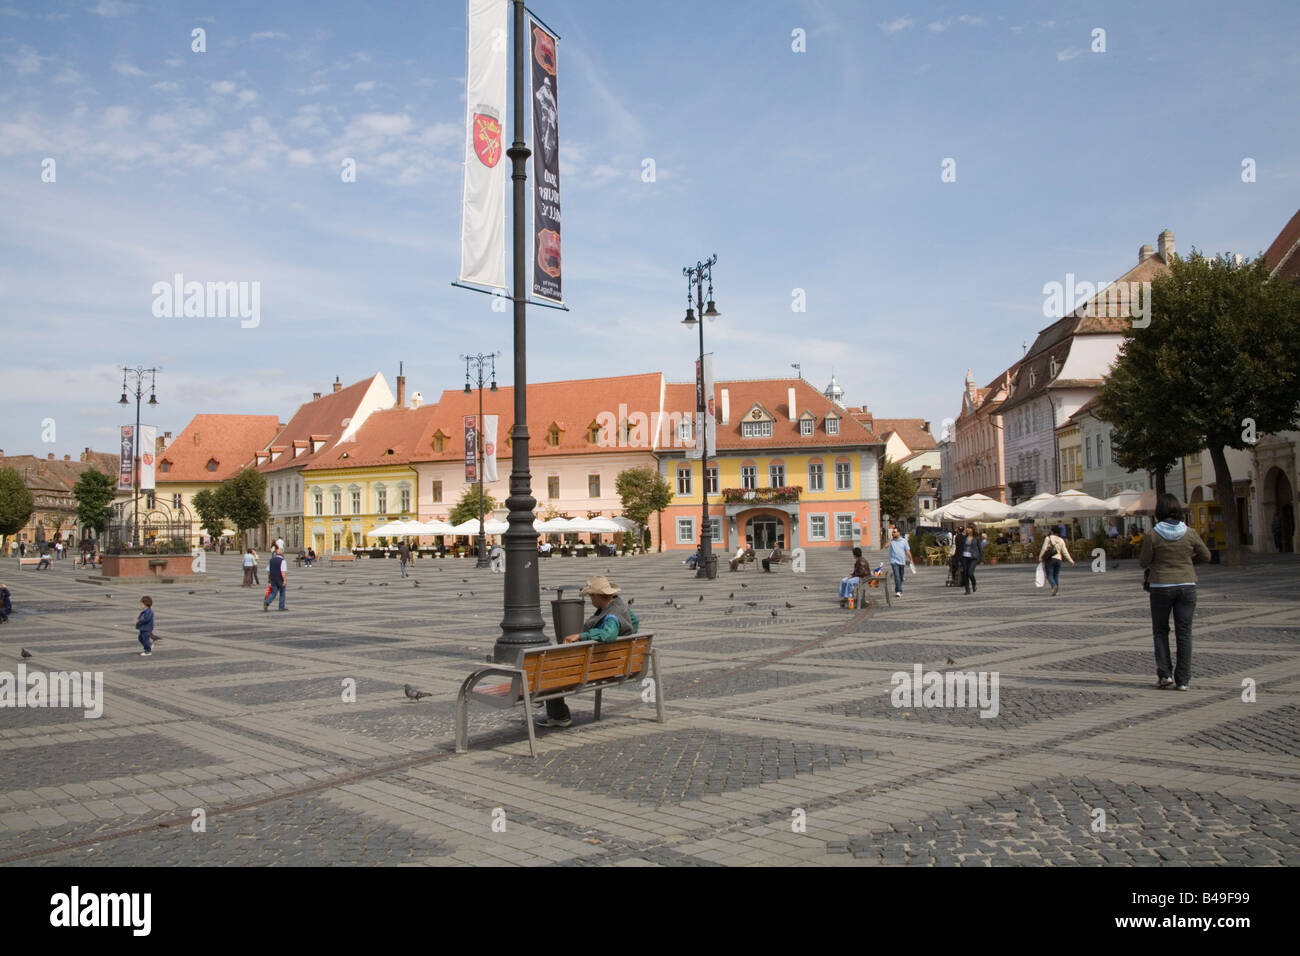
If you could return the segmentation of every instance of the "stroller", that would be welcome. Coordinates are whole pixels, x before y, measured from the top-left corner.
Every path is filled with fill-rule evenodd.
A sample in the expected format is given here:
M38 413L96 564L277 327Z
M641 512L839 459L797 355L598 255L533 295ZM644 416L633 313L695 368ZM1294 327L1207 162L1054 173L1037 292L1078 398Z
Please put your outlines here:
M948 563L949 572L945 582L945 586L950 587L964 587L965 583L964 578L964 567L954 548L954 552L950 557Z

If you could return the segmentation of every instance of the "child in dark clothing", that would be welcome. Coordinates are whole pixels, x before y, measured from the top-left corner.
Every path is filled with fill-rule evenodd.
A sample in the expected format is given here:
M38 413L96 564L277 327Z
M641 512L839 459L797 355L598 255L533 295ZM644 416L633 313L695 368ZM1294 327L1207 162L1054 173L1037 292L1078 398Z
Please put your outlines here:
M0 583L0 623L5 623L11 614L13 609L10 592L6 586Z
M135 626L139 633L139 639L144 649L139 656L152 656L152 637L154 626L154 615L152 609L152 600L148 595L141 598L141 610L135 622Z

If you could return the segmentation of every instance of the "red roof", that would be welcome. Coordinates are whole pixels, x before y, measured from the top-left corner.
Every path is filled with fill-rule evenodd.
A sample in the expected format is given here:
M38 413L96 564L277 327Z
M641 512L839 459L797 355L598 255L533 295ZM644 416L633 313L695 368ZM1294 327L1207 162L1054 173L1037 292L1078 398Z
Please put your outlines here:
M273 438L280 426L276 415L199 414L195 416L186 427L158 457L157 479L159 483L194 481L211 482L222 481L233 476L253 462L255 453ZM215 467L209 470L210 461Z
M285 426L269 441L259 447L259 451L277 450L282 452L275 461L267 461L258 467L260 472L269 473L292 467L301 467L315 460L317 455L327 455L331 445L340 438L378 374L303 404ZM295 442L308 441L306 448L295 457L292 452ZM310 443L313 438L326 444L313 455Z
M1273 275L1294 281L1300 281L1300 211L1296 212L1264 254L1264 258Z
M601 424L642 413L647 418L647 433L660 406L662 379L660 373L531 384L527 386L529 446L530 457L588 453L626 453L628 445L619 446L616 434L603 446L589 441L588 428L605 415ZM464 418L478 415L480 396L477 390L467 395L461 388L443 392L420 451L413 455L412 461L464 460ZM498 455L510 456L508 437L513 427L514 388L504 386L496 392L482 390L482 414L498 416ZM559 445L551 445L547 439L553 424L558 428ZM443 451L434 451L434 437L440 433L444 440ZM654 436L647 434L644 449L648 452Z
M331 446L310 457L310 462L304 466L304 472L335 468L401 464L408 464L416 454L430 446L437 406L428 405L417 408L395 408L374 412L368 417L353 440Z
M886 440L891 433L896 433L912 453L936 449L938 443L928 429L929 423L923 419L894 419L876 418L874 422L875 431Z

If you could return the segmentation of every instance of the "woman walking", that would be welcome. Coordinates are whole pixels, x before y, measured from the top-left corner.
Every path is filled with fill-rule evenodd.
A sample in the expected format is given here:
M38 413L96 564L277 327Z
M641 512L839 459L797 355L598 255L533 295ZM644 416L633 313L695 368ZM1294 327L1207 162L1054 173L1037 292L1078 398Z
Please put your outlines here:
M959 558L963 568L965 589L965 593L969 594L977 590L974 572L976 567L982 558L983 549L974 525L970 523L965 530L958 534L955 545L955 553Z
M242 557L243 575L243 587L252 587L254 582L254 578L256 571L256 558L253 551L250 547Z
M1054 532L1049 532L1040 551L1039 560L1043 563L1047 582L1052 587L1051 594L1057 596L1059 589L1059 574L1062 564L1062 556L1074 566L1074 560L1070 554L1064 540Z
M1192 624L1197 600L1197 579L1193 564L1210 561L1210 552L1198 533L1184 524L1181 505L1173 494L1165 494L1158 497L1155 512L1157 522L1154 531L1143 538L1139 562L1148 574L1158 688L1164 689L1174 685L1178 691L1187 691L1190 682L1192 647ZM1174 621L1177 658L1171 667L1169 644L1169 618L1172 611Z

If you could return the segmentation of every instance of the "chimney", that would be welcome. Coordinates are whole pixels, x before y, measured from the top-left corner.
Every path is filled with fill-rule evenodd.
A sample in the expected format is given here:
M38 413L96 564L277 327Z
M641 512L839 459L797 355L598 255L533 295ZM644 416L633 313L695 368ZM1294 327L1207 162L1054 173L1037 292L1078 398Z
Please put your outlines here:
M47 453L47 460L54 460L55 457L53 453Z
M405 407L405 393L406 381L403 372L403 363L399 361L399 373L396 380L396 403L395 407L400 409Z
M789 418L793 423L797 418L797 413L795 399L795 388L792 386L788 388L787 393Z
M1140 264L1150 258L1154 255L1154 248L1149 244L1143 244L1139 250L1139 257L1138 262Z
M319 400L322 396L322 392L313 392L313 401Z
M728 425L730 420L730 413L729 390L725 387L721 389L721 425Z
M87 462L89 459L91 451L87 445L84 449L80 459L83 462ZM0 452L0 456L2 456L2 452Z
M1157 240L1159 255L1166 264L1170 263L1175 254L1174 235L1171 230L1166 229L1159 234Z
M423 401L421 392L417 391L412 394L410 403L412 409L417 409L421 407Z
M63 457L64 462L65 461L70 461L70 455L66 453Z
M922 431L929 433L931 424L929 421L923 421L922 427Z
M336 379L333 385L332 391L335 393L340 392L342 388L341 383L338 376L336 376Z

